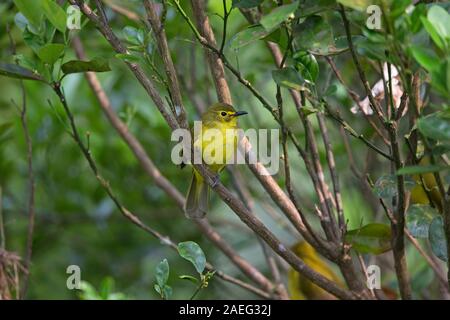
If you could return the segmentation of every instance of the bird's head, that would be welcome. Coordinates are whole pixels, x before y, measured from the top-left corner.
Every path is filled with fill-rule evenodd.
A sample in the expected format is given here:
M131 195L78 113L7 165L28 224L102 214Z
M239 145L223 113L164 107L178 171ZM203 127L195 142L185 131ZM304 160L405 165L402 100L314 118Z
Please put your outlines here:
M209 108L202 116L202 121L207 124L211 123L220 124L226 124L232 126L237 125L237 118L248 113L245 111L236 111L231 105L223 103L216 103Z

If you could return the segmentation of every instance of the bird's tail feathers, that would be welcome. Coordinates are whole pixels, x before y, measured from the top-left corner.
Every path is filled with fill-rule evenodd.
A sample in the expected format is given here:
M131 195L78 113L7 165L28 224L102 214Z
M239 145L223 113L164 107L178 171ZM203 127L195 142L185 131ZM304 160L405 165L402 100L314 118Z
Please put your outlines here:
M189 188L186 199L185 210L185 215L190 219L202 219L206 214L208 210L209 186L203 181L199 181L194 172Z

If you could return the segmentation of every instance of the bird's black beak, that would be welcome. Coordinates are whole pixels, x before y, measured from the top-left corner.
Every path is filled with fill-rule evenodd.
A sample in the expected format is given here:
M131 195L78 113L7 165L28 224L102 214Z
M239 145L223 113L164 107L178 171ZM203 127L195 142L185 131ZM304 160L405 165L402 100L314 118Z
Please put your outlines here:
M237 111L232 115L235 117L236 117L248 114L248 112L244 111Z

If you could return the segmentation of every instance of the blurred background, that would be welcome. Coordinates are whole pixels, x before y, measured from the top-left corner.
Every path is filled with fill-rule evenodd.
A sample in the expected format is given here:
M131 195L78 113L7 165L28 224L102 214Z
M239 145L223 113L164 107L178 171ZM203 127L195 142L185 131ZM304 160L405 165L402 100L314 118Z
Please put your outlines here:
M67 132L67 123L57 97L47 86L35 81L25 81L28 123L33 146L33 162L36 185L35 203L36 217L32 259L27 299L78 299L81 292L66 287L68 265L80 265L82 279L97 289L122 293L125 298L160 299L154 288L156 266L165 258L170 264L169 283L173 289L173 299L190 298L196 285L178 278L183 274L196 274L193 266L176 253L123 218L92 174L78 147ZM83 74L72 74L63 79L63 87L81 134L89 133L90 149L102 172L124 204L150 226L176 242L195 241L201 246L208 261L230 275L246 280L240 271L204 237L165 193L145 174L132 153L108 122ZM97 74L115 110L140 142L164 175L183 193L187 190L191 174L190 167L182 170L171 162L170 130L143 89L121 60L116 58L109 45L91 23L83 24L79 35L89 58L101 57L109 59L112 71ZM22 94L19 81L0 76L0 167L1 209L7 250L24 256L27 231L27 169L26 146L17 105L22 104ZM165 25L171 52L183 86L184 102L188 110L190 123L198 118L194 102L208 106L217 101L214 87L201 46L196 42L185 22L173 7L169 5ZM371 222L389 223L376 198L364 189L352 173L344 142L335 123L328 120L340 178L345 211L349 229ZM209 219L228 243L266 275L271 276L260 244L256 237L216 195L212 194ZM236 50L225 45L225 54L247 79L275 105L276 88L271 72L275 69L272 57L261 39ZM255 213L285 244L292 245L301 239L286 230L286 221L245 165L237 168L248 184L255 201ZM353 102L332 73L325 60L319 57L318 96L333 88L333 104L353 127L369 138L373 136L373 129L357 115L350 112ZM7 30L8 25L18 54L30 57L35 53L25 44L17 19L17 9L11 0L0 3L0 61L13 63L11 43ZM237 80L228 74L235 109L249 111L249 116L241 118L240 127L245 128L278 128L273 118ZM408 261L416 298L435 297L439 292L433 272L414 248L408 247ZM142 17L146 14L139 0L114 1L104 1L107 15L116 34L126 41L125 26L142 28L144 24L119 13L111 7L118 5ZM292 180L301 203L312 213L316 199L302 161L292 147L291 154ZM370 153L362 142L349 137L350 147L356 164L369 172L375 181L389 167L385 160ZM198 297L208 299L251 299L259 297L214 277L208 288L201 291ZM349 54L345 53L335 59L345 81L362 96L362 90ZM294 106L285 89L286 120L301 141L305 137ZM219 40L222 28L222 1L208 1L208 15ZM228 21L229 38L250 25L238 10L233 10ZM383 286L396 290L396 281L392 266L388 260L382 276ZM337 12L330 12L326 16L336 38L345 35ZM148 50L158 70L164 71L152 41ZM380 77L366 65L370 83L376 82ZM287 265L279 261L283 279L287 283ZM229 173L225 172L221 178L225 185L232 186ZM76 58L72 49L67 48L65 61ZM285 34L274 35L281 46L286 43ZM276 180L284 187L282 166ZM390 260L392 254L388 252L377 258ZM158 88L163 96L168 96L160 82ZM320 155L325 162L325 152L320 145ZM113 280L114 288L108 290ZM267 1L267 8L274 5Z

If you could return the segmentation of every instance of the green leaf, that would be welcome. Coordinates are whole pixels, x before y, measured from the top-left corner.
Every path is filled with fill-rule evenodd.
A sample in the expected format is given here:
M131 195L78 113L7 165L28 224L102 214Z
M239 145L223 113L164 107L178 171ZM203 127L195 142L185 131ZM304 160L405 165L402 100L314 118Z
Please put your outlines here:
M124 35L127 42L134 45L143 45L144 43L145 35L144 30L135 28L131 26L127 26L122 29Z
M96 289L89 283L85 281L81 281L80 285L81 295L81 299L86 300L101 300L101 298Z
M294 68L290 67L286 67L286 68L274 70L272 72L272 76L274 80L279 86L299 91L306 90L308 89L304 85L305 81Z
M168 300L172 295L173 293L173 291L171 287L167 285L164 285L163 290L164 299Z
M380 198L390 198L396 195L397 193L397 179L395 176L391 175L383 175L376 181L373 192Z
M373 1L367 0L338 0L336 1L347 7L360 11L365 11L367 7L373 4ZM395 0L397 1L399 0Z
M182 275L178 277L181 279L186 280L187 280L192 282L196 284L200 281L196 278L192 276L188 275Z
M105 277L102 281L100 285L99 292L99 294L101 298L106 300L114 290L114 279L111 277Z
M429 239L432 251L438 258L444 261L448 261L447 244L444 230L444 226L442 217L438 216L433 219L430 225L429 230Z
M88 61L74 60L64 63L61 67L64 74L78 73L91 71L94 72L106 72L111 70L107 60L102 58L99 58Z
M298 17L303 18L316 14L321 12L334 10L334 9L336 5L336 1L334 0L304 0L300 1L298 13Z
M385 61L386 60L386 56L385 51L386 51L386 47L385 43L382 43L374 42L365 37L359 37L361 38L357 38L356 42L354 44L358 53L359 54L366 57L370 59Z
M438 5L434 5L428 10L427 17L428 21L432 24L434 28L441 38L446 41L450 40L450 16L445 9Z
M416 165L412 166L407 166L397 171L397 175L408 175L421 174L428 173L437 172L450 169L450 167L449 166L439 165Z
M394 0L393 2L392 0L390 11L390 16L394 19L404 14L406 9L411 3L412 0Z
M0 146L1 144L1 143L7 140L11 137L12 137L13 127L14 123L12 122L6 122L4 123L0 123Z
M233 0L232 2L232 6L235 8L244 8L246 9L255 7L261 4L264 0Z
M440 155L448 153L450 153L450 144L441 144L443 145L438 145L433 147L432 150L431 149L433 155Z
M294 1L293 3L277 7L268 14L262 17L260 21L261 25L267 30L269 31L274 29L287 20L292 17L293 19L294 14L297 9L299 4L298 1Z
M41 47L45 45L45 41L39 36L33 33L29 30L29 26L27 26L24 31L23 34L23 38L25 43L37 54L37 53Z
M433 51L427 48L425 48L417 46L411 46L410 49L412 54L414 58L425 70L429 71L436 70L439 66L440 65L435 62L438 61L438 57L435 55Z
M161 288L158 284L154 284L154 289L161 297L162 295L162 293Z
M127 300L127 298L125 294L121 293L112 293L108 295L107 300Z
M431 86L438 92L443 96L450 99L450 56L447 59L441 62L437 61L437 68L430 71L431 77Z
M416 5L410 17L411 23L411 30L413 33L417 33L421 28L422 24L421 17L425 17L426 13L426 8L425 4L421 3L417 5Z
M198 273L201 274L205 268L206 264L206 258L202 250L198 244L192 241L183 242L179 243L177 248L180 256L189 261L193 264Z
M19 12L15 15L14 19L15 25L23 32L29 23L25 16L20 12Z
M51 43L42 47L38 50L37 54L42 61L49 64L53 65L58 59L64 51L65 47L65 45L61 44Z
M41 76L35 73L34 73L30 70L22 67L15 64L11 64L5 63L0 62L0 75L3 75L8 77L21 79L28 80L36 80L41 81L43 80Z
M40 3L40 1L35 0L29 1L31 0L13 0L14 3L19 10L27 19L27 20L37 28L39 28L41 24L42 10Z
M335 54L347 50L348 46L345 39L344 48L338 48L334 40L330 24L321 16L317 15L313 15L308 17L301 23L294 28L294 36L301 49L305 51L308 51L314 54L325 55Z
M39 61L37 61L33 58L29 58L29 57L22 54L18 54L13 56L14 61L18 62L16 63L23 67L29 69L35 73L38 67Z
M160 262L156 268L156 278L158 285L162 288L166 285L169 275L169 265L167 259L164 259L164 260Z
M302 76L307 80L314 82L316 81L319 74L319 66L316 59L314 55L304 51L299 51L292 56L296 63L296 69L301 72Z
M406 222L407 228L410 232L413 237L420 238L427 238L429 231L429 227L434 217L439 216L439 213L434 209L428 205L419 204L415 204L410 207L406 213Z
M142 62L142 58L140 56L132 54L116 54L115 57L119 59L126 61L124 62L137 63Z
M391 229L388 225L376 223L372 223L364 226L358 229L348 231L345 237L346 242L350 243L354 249L361 253L365 253L380 254L390 250L391 248Z
M270 32L266 31L261 25L253 25L239 32L233 36L230 40L228 44L229 48L235 50L240 48L253 42L261 39L267 36Z
M318 112L319 110L310 106L306 105L304 106L302 106L301 110L302 112L306 117L312 114L314 114Z
M437 112L432 114L425 117L420 118L417 123L417 127L422 134L427 137L435 140L450 141L450 118L441 112Z
M422 16L420 18L426 30L434 42L440 49L444 49L445 48L445 44L443 40L431 22L426 18Z
M42 8L47 18L52 24L56 29L63 33L66 31L67 15L65 11L55 2L51 0L41 0L42 6Z
M376 182L373 190L376 195L380 198L391 198L397 195L397 177L394 175L384 175L379 178ZM415 186L415 182L411 181L405 179L405 188L408 190Z

